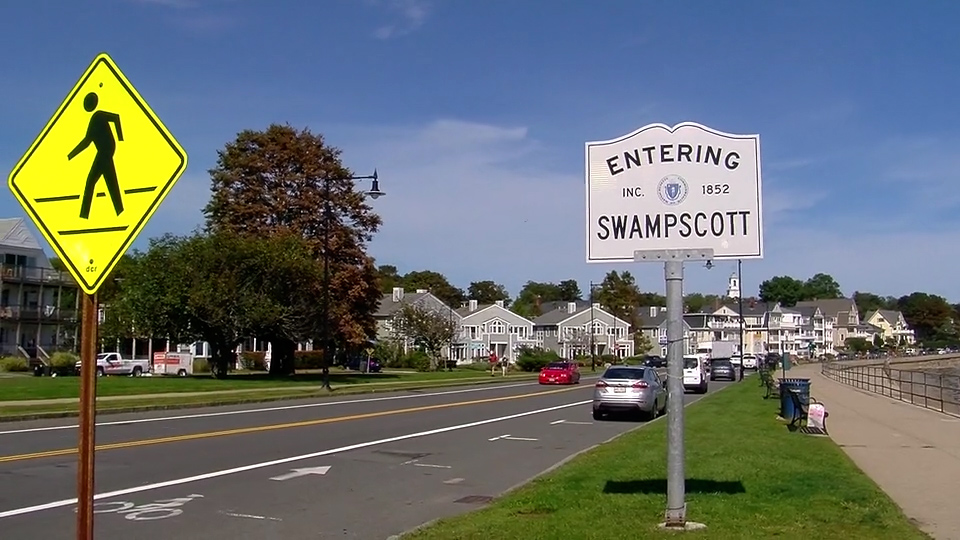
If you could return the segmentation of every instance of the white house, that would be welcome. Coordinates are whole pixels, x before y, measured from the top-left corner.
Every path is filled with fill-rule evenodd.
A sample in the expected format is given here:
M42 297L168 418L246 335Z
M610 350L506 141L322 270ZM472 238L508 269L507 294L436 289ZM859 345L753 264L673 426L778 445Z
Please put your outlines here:
M374 315L377 325L377 340L393 341L402 340L405 350L410 346L409 342L396 335L393 325L394 319L400 312L403 307L408 305L432 311L446 317L459 326L461 315L427 290L419 289L412 293L406 293L402 287L395 287L390 294L384 294ZM443 351L442 357L448 358L452 355L456 359L456 351L462 348L462 332L447 349Z
M599 303L579 302L567 302L565 303L546 303L540 307L545 311L533 321L535 334L544 347L555 351L562 357L571 359L579 355L589 355L592 349L595 355L611 354L623 358L634 355L634 343L629 322L619 318L604 309Z
M463 340L454 351L454 359L463 362L469 362L479 358L485 359L494 352L499 359L516 360L518 352L522 347L541 347L542 343L534 333L534 322L505 308L503 301L498 301L493 304L480 305L476 300L470 300L455 312L460 316Z
M43 249L22 218L0 219L0 351L3 355L18 356L33 360L47 360L54 350L73 350L77 342L77 321L79 309L79 289L71 276L65 272L54 270Z

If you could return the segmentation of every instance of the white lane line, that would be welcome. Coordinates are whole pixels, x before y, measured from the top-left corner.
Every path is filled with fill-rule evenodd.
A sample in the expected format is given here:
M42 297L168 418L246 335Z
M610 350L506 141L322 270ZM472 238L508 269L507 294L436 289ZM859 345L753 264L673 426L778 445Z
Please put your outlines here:
M562 423L570 425L592 425L593 423L594 422L582 421L565 421Z
M571 403L472 422L371 441L305 454L263 462L151 484L144 485L97 494L94 499L99 500L191 483L273 466L311 459L394 442L420 438L534 415L592 403L591 399ZM0 519L43 511L77 504L77 498L72 498L0 512Z
M503 440L524 441L536 441L539 439L535 438L520 437L516 437L509 435L507 435L502 437Z
M549 423L552 425L556 425L567 422L563 419L560 420L557 420Z
M415 466L422 467L435 468L446 469L450 469L453 467L452 466L421 463L415 463L413 465Z
M537 383L516 383L507 385L490 385L482 387L449 391L397 396L389 396L295 405L227 411L172 416L103 422L97 423L96 427L112 426L192 419L291 410L363 403L367 403L418 398L452 395L536 385ZM77 424L0 431L0 435L8 435L61 430L78 428Z
M282 519L273 517L254 515L241 513L227 512L220 512L224 515L231 517L246 518L250 519L263 520L278 521L282 521Z

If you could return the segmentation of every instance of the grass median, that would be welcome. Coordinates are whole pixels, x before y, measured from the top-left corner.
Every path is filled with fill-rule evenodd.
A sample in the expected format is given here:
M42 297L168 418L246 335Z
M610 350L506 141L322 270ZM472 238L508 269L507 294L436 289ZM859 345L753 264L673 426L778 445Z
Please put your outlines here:
M889 498L828 438L792 433L776 418L777 402L762 399L763 390L751 379L708 397L686 409L686 456L688 520L706 523L706 530L681 534L685 537L719 538L876 539L917 539L930 538L916 529ZM666 504L666 418L597 448L478 511L442 521L403 537L407 540L488 539L495 530L497 540L544 538L610 539L675 537L676 533L658 530Z
M380 377L373 375L349 378L331 375L332 391L321 389L318 378L309 377L305 374L294 384L281 380L272 386L232 387L210 387L200 391L187 385L180 387L135 386L137 392L116 393L117 389L125 390L127 385L153 379L145 378L106 377L98 379L98 413L127 412L142 410L171 409L195 406L224 405L322 397L333 397L368 393L437 388L467 385L500 383L505 381L532 381L535 375L526 373L492 377L476 371L456 371L443 373L412 373L405 377ZM69 398L51 402L39 401L8 401L0 406L0 421L35 416L69 416L77 413L77 398ZM24 380L65 381L76 387L79 381L78 377L48 378L23 377ZM2 390L9 379L0 379L0 403L7 397ZM109 384L119 384L110 388L116 392L104 396L102 390ZM168 379L171 384L185 379ZM187 378L188 383L194 378Z
M149 377L111 376L98 378L97 396L127 396L168 393L260 390L302 386L319 385L323 375L316 370L283 377L274 377L262 372L239 372L230 374L226 379L215 379L208 374L185 377L155 376ZM79 394L79 377L34 377L27 374L0 378L0 401L78 398ZM330 383L335 386L354 386L374 383L381 384L441 381L456 379L491 378L488 370L459 368L453 371L419 372L390 371L368 374L335 368L330 373Z

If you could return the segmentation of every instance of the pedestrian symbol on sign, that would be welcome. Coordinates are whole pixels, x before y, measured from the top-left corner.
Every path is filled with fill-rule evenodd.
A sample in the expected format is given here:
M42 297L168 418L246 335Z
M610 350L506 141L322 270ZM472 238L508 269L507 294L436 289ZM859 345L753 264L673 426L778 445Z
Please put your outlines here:
M80 218L88 219L97 181L103 177L117 216L123 212L123 205L114 160L117 141L123 141L120 118L118 114L96 109L99 102L98 95L94 92L89 92L85 97L83 102L84 108L87 112L92 112L84 139L66 157L71 160L87 148L91 143L95 146L96 154L87 177L80 210ZM110 125L112 123L116 126L117 137L115 142Z

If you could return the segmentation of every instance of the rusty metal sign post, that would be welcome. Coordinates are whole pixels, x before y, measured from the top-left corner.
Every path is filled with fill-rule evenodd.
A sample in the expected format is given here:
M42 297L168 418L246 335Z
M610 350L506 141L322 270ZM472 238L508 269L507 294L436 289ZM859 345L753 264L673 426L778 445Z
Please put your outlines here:
M81 540L93 540L94 536L93 508L95 489L95 448L97 357L98 327L98 308L96 295L84 294L82 302L80 393L79 413L78 470L77 482L78 488L77 538Z
M97 55L8 177L8 187L76 282L82 295L81 355L79 421L77 539L94 540L96 387L97 381L98 307L97 292L188 166L186 153L110 57L103 53Z

